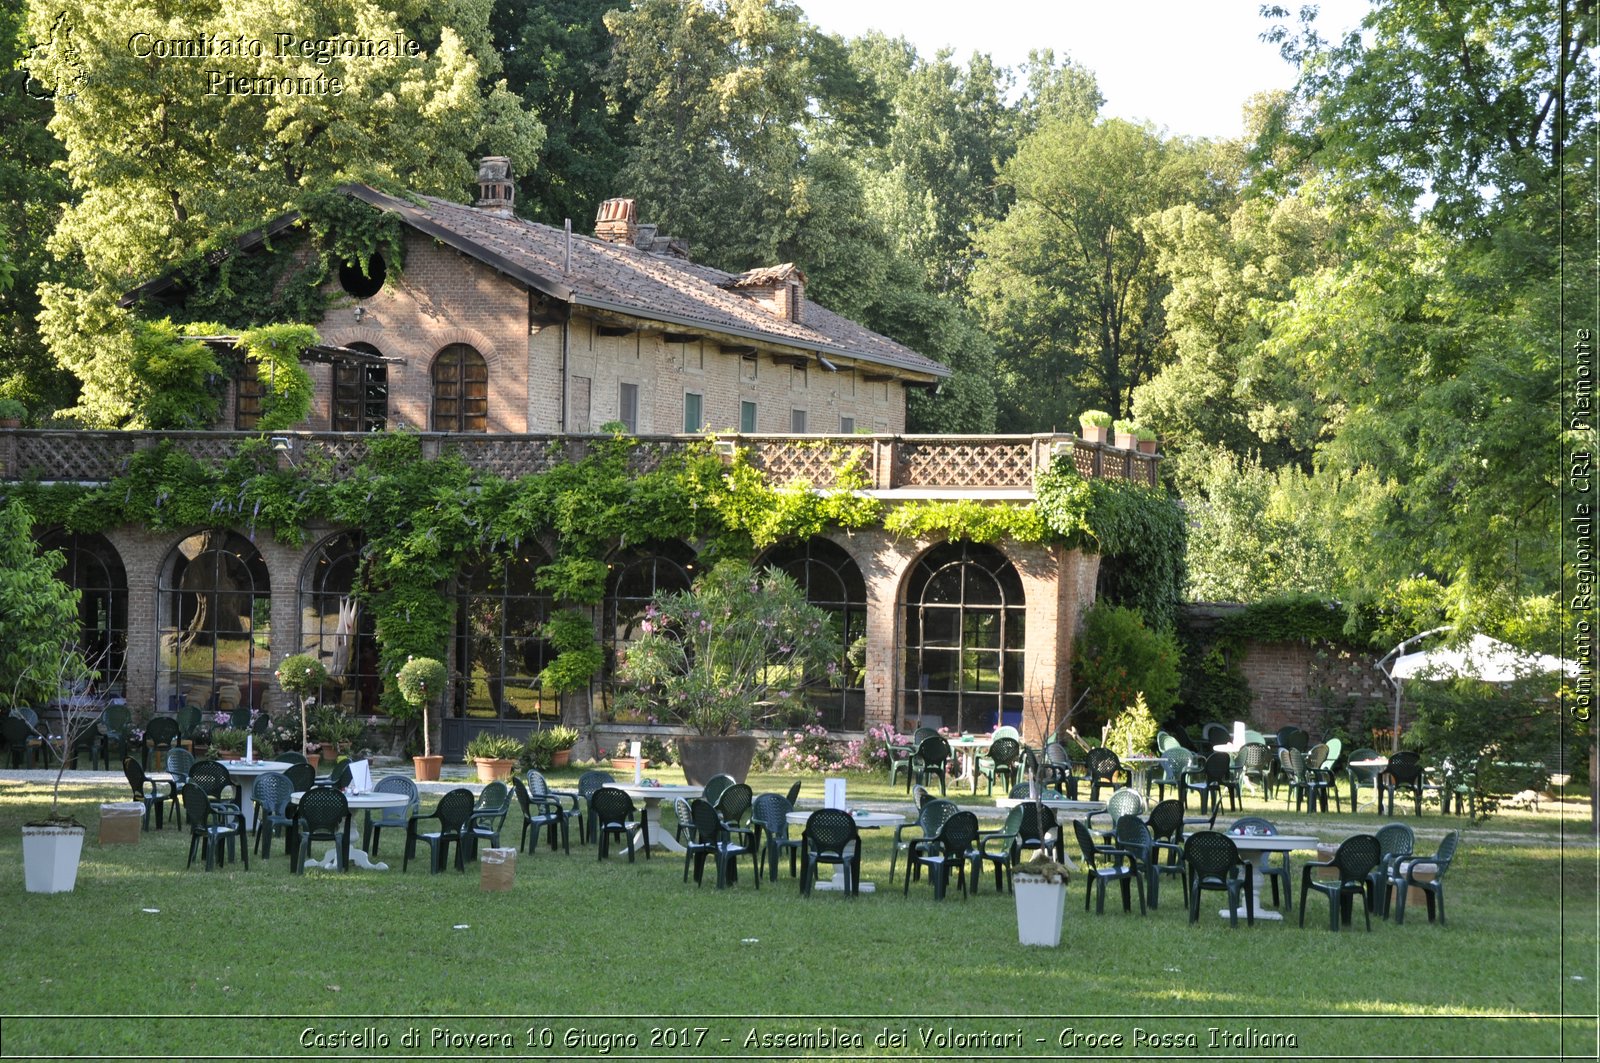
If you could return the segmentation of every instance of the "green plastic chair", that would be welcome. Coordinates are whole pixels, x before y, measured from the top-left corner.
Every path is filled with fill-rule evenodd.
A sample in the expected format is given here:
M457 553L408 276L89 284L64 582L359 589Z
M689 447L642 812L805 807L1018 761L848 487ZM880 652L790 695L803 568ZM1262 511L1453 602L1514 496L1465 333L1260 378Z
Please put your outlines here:
M1329 897L1330 931L1339 931L1341 923L1348 924L1352 921L1353 898L1360 895L1367 931L1371 930L1371 910L1373 906L1373 886L1368 876L1380 862L1381 851L1377 838L1371 835L1355 835L1341 843L1331 861L1310 861L1302 866L1300 925L1304 927L1305 909L1308 895L1314 891ZM1336 878L1312 880L1313 871L1318 868L1331 868L1337 871Z
M684 878L686 882L692 859L696 884L702 883L705 858L712 856L716 869L716 885L720 890L737 880L737 856L751 855L753 876L758 890L761 876L759 857L748 832L730 832L719 811L704 800L697 798L690 802L691 828L686 841ZM744 837L746 841L736 841L736 835Z
M467 846L467 859L475 859L479 840L487 840L491 847L499 848L502 828L510 810L510 790L504 782L492 781L485 785L479 796L464 836Z
M248 844L244 837L245 826L242 815L235 809L228 811L219 810L202 787L192 782L183 787L182 799L187 812L191 835L187 867L193 867L197 847L203 851L204 867L207 872L224 862L224 843L230 860L236 843L244 868L248 871ZM129 758L128 763L138 764Z
M1374 905L1381 917L1387 918L1390 910L1389 895L1389 886L1399 862L1412 856L1415 843L1415 833L1407 824L1393 823L1380 828L1376 833L1380 851L1380 862L1368 875Z
M1228 899L1230 927L1238 927L1237 910L1242 904L1246 911L1247 926L1253 926L1254 918L1253 891L1253 862L1243 859L1233 840L1220 832L1209 830L1193 833L1184 841L1184 859L1189 871L1189 923L1198 923L1201 895L1206 889L1225 892Z
M597 859L604 860L609 856L609 838L615 834L626 840L629 863L635 862L634 830L639 829L646 859L650 858L650 841L648 835L648 820L636 819L637 811L630 796L622 790L609 786L603 786L590 796L589 805L595 822L598 854Z
M701 797L714 807L728 788L736 784L736 780L731 775L719 774L711 777L703 787Z
M966 866L973 858L979 830L975 813L958 811L946 820L935 837L914 840L907 851L907 868L904 878L903 893L908 896L911 879L920 876L920 869L927 866L934 891L934 900L942 900L947 893L949 879L952 869L957 875L962 898L967 898Z
M1263 860L1256 868L1257 872L1272 880L1273 904L1281 910L1292 906L1291 877L1289 853L1285 851L1275 854L1280 858L1277 864ZM1260 836L1275 836L1280 833L1275 824L1263 817L1247 816L1235 820L1230 828L1230 833L1254 834ZM1283 890L1283 901L1279 900L1279 883L1281 879Z
M1089 829L1083 821L1074 819L1072 823L1082 858L1081 872L1086 880L1085 910L1087 911L1098 887L1097 914L1104 914L1105 887L1108 881L1117 881L1121 887L1125 912L1131 912L1133 886L1137 886L1141 914L1146 914L1146 900L1143 878L1136 861L1129 852L1115 845L1098 845Z
M293 855L292 873L303 874L313 840L327 840L335 843L336 863L338 869L347 873L349 865L349 810L347 800L343 792L335 788L318 786L304 794L298 804L294 828L296 844L290 848Z
M420 810L420 794L416 785L412 780L397 775L384 777L375 784L374 792L403 794L410 798L406 805L373 810L369 809L364 812L361 848L371 857L376 857L383 827L405 828L412 816Z
M402 863L402 872L406 870L410 859L415 856L417 841L424 841L430 846L430 875L442 870L444 857L453 843L456 848L456 867L458 871L465 871L464 853L466 827L474 808L474 794L462 786L443 795L431 813L413 815L408 819L406 848ZM439 823L438 831L424 832L418 830L420 822L431 819Z
M1403 925L1408 887L1414 886L1424 891L1430 924L1436 917L1440 925L1445 925L1443 879L1456 854L1460 836L1459 831L1451 831L1441 842L1437 851L1431 855L1415 856L1398 864L1392 881L1396 890L1395 913L1394 922ZM1419 874L1432 871L1432 880L1417 878Z
M893 882L900 853L908 852L913 842L919 838L930 838L936 836L946 820L960 810L956 804L944 799L932 799L920 808L915 821L896 826L891 849L891 865L889 881ZM917 831L916 836L908 835L907 831Z
M996 737L992 743L987 754L977 759L975 768L977 775L987 780L987 793L992 794L997 775L1004 777L1006 786L1015 786L1021 769L1021 744L1017 739L1009 737Z
M793 808L784 796L774 793L765 793L754 797L751 820L756 848L767 867L769 880L776 881L779 874L782 852L788 851L792 878L797 875L797 860L801 844L798 838L790 838L787 816Z
M845 810L825 808L811 813L802 832L800 892L802 896L810 896L821 863L830 863L841 866L846 877L847 896L859 896L861 853L859 831L853 817Z
M981 880L984 863L993 863L997 892L1012 892L1013 874L1020 861L1020 829L1024 814L1024 806L1018 805L1009 810L1004 826L1000 829L981 833L972 854L972 891L975 895Z

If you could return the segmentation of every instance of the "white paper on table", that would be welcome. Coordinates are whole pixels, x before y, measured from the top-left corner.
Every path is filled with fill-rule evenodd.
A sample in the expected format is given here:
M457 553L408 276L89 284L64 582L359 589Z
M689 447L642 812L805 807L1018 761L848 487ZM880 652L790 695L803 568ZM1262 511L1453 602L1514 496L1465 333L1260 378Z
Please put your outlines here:
M1244 721L1234 721L1232 743L1235 747L1242 747L1245 743L1245 733L1246 729Z
M351 793L364 793L372 790L372 776L369 760L353 761L350 765L352 774L351 782L348 788Z
M825 783L825 807L843 810L847 808L846 797L846 780L842 778L826 778Z

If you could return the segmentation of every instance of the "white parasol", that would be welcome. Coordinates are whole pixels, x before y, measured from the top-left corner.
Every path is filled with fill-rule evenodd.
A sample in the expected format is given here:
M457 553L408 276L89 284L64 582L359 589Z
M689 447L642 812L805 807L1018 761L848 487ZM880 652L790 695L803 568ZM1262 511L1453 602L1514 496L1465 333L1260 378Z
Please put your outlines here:
M1523 675L1557 672L1575 676L1578 672L1578 664L1554 656L1529 654L1480 633L1475 635L1465 646L1441 647L1397 657L1390 672L1392 679L1466 676L1490 682L1510 682Z

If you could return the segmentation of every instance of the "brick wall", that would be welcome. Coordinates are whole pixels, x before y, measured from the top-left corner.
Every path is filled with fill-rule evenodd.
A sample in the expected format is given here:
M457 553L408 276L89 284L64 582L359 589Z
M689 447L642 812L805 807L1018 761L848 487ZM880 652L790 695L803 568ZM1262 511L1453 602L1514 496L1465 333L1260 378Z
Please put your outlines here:
M1272 731L1287 725L1297 726L1318 737L1334 722L1353 731L1360 726L1370 708L1393 710L1393 690L1375 666L1375 656L1325 644L1248 642L1238 667L1250 686L1252 698L1251 720L1259 730ZM1402 713L1402 727L1410 716Z
M618 417L621 384L637 385L639 433L683 432L686 392L703 396L703 425L714 430L739 430L741 400L757 403L757 433L790 433L793 410L805 410L807 432L838 433L844 416L858 429L897 433L905 428L905 389L898 381L867 381L851 368L831 373L814 364L802 370L775 363L767 352L751 360L725 352L715 339L669 344L660 330L647 329L618 336L600 335L600 322L577 314L566 324L529 321L527 290L475 260L408 230L404 270L368 299L353 299L329 281L335 305L317 325L324 342L335 345L369 344L384 355L404 360L388 369L390 427L430 428L433 358L448 344L465 343L484 356L489 372L489 432L547 432L560 431L562 332L566 331L570 432L593 431ZM329 365L310 365L314 394L307 429L331 430L333 371ZM587 381L590 405L587 419L569 398L582 392L577 377ZM232 395L222 424L232 426Z

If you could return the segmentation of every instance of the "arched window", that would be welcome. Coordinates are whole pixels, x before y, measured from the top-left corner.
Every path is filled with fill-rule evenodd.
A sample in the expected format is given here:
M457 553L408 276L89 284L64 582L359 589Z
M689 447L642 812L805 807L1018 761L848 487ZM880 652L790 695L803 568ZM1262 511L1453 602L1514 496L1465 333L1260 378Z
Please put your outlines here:
M445 347L436 355L432 370L432 430L446 432L487 432L487 366L483 356L467 344L452 344Z
M98 688L101 693L122 694L126 678L125 658L128 615L128 592L126 574L118 552L104 536L97 534L81 534L56 530L46 533L40 540L41 551L61 550L64 564L55 574L58 579L80 592L78 645L94 668L102 674Z
M174 709L183 701L211 708L259 707L271 680L270 587L266 563L253 544L233 531L210 530L189 535L169 553L158 580L159 662L157 672L157 704Z
M328 672L329 682L317 697L320 702L336 702L347 712L372 713L378 711L381 692L378 654L373 621L367 610L360 608L353 595L361 552L360 534L344 532L323 540L307 559L298 584L298 606L300 618L300 652L317 656Z
M810 603L826 611L832 619L834 631L846 653L844 687L830 685L825 676L809 678L804 688L805 703L812 714L820 714L819 723L831 729L864 730L864 696L862 672L848 663L850 648L866 634L866 587L858 565L840 546L824 538L781 543L764 553L757 564L783 571L796 581Z
M468 680L459 686L454 709L456 716L559 721L559 699L539 690L538 677L555 653L541 633L553 610L550 595L535 588L535 571L549 560L539 549L525 545L517 550L508 547L476 558L459 579L456 618L456 667Z
M372 432L384 430L387 424L388 404L387 366L381 363L340 361L333 364L333 395L331 425L333 431L348 432ZM377 355L377 348L365 343L351 343L351 349Z
M1025 602L1020 578L1011 563L992 547L961 542L943 544L930 550L913 567L906 580L902 606L905 669L901 710L902 727L943 726L956 730L986 731L1002 723L1020 724L1022 707Z
M614 718L610 707L617 682L615 675L619 655L638 634L638 625L650 600L657 592L688 590L697 571L696 555L687 545L676 541L663 541L622 550L610 560L606 594L603 604L602 625L602 642L605 653L599 695L594 708L593 719L605 722Z

